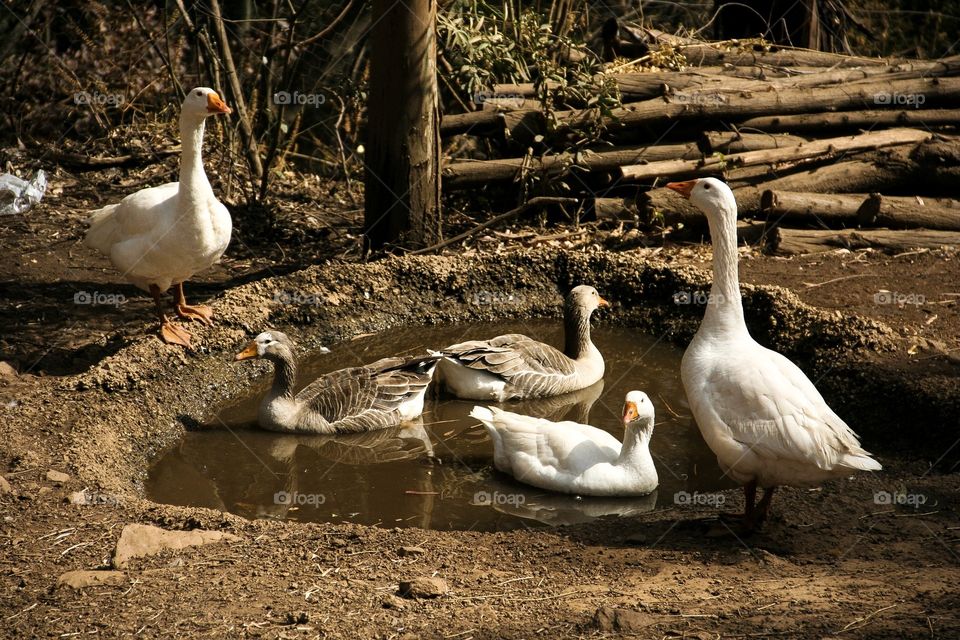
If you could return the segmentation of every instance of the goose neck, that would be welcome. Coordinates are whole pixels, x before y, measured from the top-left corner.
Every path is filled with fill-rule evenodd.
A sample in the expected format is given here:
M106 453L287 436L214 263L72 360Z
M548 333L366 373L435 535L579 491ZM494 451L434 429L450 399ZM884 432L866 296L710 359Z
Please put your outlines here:
M272 353L266 355L266 357L274 366L274 377L272 387L269 396L272 399L284 397L291 398L294 396L294 388L297 370L296 363L292 353L287 347L281 347Z
M745 327L739 283L736 220L737 216L735 203L722 203L711 215L707 215L713 249L713 281L704 316L704 326L731 332Z
M565 335L565 344L564 353L576 361L596 350L590 338L590 318L592 311L585 308L581 305L567 304L564 311Z
M180 121L180 130L182 145L181 159L179 176L180 184L180 193L189 197L204 197L211 189L203 167L202 152L205 124L204 119L186 115L182 115Z
M652 434L652 424L646 424L635 426L627 426L625 430L621 452L619 458L620 464L642 465L648 462L652 465L652 459L649 449L649 444Z

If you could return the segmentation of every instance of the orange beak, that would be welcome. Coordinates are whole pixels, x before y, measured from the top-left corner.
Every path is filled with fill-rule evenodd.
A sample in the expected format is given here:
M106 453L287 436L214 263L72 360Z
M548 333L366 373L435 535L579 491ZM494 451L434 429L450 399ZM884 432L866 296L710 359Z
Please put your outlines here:
M609 307L612 305L608 301L601 297L600 296L598 306L601 307Z
M209 113L230 114L232 111L214 91L207 95L207 109Z
M235 361L239 361L257 357L258 355L257 346L256 342L252 341L246 346L244 350L239 353L235 356Z
M696 184L698 180L689 180L691 181L677 182L672 182L665 185L665 187L674 191L689 199L692 190Z
M638 411L635 403L631 402L626 402L624 406L622 418L622 423L627 424L635 420L638 416Z

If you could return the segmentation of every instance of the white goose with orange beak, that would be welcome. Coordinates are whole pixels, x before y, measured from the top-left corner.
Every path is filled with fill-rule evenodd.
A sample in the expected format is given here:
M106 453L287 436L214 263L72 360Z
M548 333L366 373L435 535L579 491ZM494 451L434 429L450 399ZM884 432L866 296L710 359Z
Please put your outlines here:
M713 177L669 184L665 186L687 198L707 216L713 247L713 283L702 323L682 358L681 376L690 407L703 436L725 474L744 485L745 513L735 515L747 530L755 529L765 519L775 488L780 485L811 486L832 478L848 476L857 471L876 471L882 468L860 445L858 436L828 405L804 372L782 355L753 341L745 322L738 279L737 204L733 193L725 183ZM766 488L762 501L755 507L757 487Z
M174 286L174 311L179 318L211 324L212 310L205 305L187 305L183 291L183 283L197 273L206 270L218 261L228 246L232 230L232 221L228 210L215 196L203 168L202 151L205 118L217 114L229 114L231 110L213 89L201 87L190 91L183 104L179 122L182 144L179 181L137 191L119 202L95 211L90 218L85 244L105 254L125 278L154 297L161 324L160 337L166 342L190 348L190 334L167 316L161 304L161 295Z
M654 426L654 408L646 393L634 390L626 395L623 412L624 435L622 443L607 432L594 427L573 422L555 422L513 413L494 407L475 406L470 415L482 422L487 429L494 444L494 467L526 484L556 492L589 496L640 496L649 494L658 487L658 476L649 448Z

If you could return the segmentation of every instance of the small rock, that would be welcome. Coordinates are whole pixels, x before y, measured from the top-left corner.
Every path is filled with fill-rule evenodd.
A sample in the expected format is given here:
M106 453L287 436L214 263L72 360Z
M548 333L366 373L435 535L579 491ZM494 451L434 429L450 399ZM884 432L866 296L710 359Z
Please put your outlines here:
M71 504L87 506L91 505L108 506L117 506L120 502L118 497L108 494L98 492L88 489L81 491L73 492L64 500Z
M399 549L398 553L401 557L414 556L422 555L426 553L426 550L420 547L414 546L403 546Z
M58 483L64 483L70 480L70 476L68 474L54 470L49 470L46 475L46 479L51 482Z
M54 490L50 487L43 486L38 491L39 496L40 495L44 495L52 492Z
M649 632L651 626L657 622L656 617L639 611L628 609L603 606L596 611L593 621L598 630L606 632L613 632L635 634Z
M0 361L0 377L16 377L18 374L15 368L9 362L5 361Z
M132 559L156 554L168 549L175 550L225 541L232 542L240 540L238 536L226 532L201 530L181 531L168 531L155 526L136 524L128 524L123 529L116 546L113 558L113 566L118 569L126 568Z
M410 580L400 582L398 591L399 595L409 598L435 598L446 594L449 590L448 585L444 579L437 577L418 577Z
M80 589L93 586L110 585L115 586L124 584L126 581L126 576L122 571L102 570L77 570L67 572L58 577L57 584L59 588L64 586L76 589Z
M400 598L392 594L387 594L381 601L381 607L388 609L402 610L406 608L406 603Z
M12 487L8 481L2 476L0 476L0 495L12 493Z

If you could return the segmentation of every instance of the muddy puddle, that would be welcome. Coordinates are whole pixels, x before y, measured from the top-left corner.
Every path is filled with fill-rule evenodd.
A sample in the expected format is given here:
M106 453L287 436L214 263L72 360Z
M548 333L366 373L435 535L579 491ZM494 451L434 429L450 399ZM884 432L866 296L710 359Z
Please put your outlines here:
M701 438L687 406L678 372L682 351L667 342L627 328L596 325L592 337L606 359L606 378L589 389L562 397L502 405L512 411L553 419L586 422L621 438L624 431L619 418L624 395L631 389L643 389L653 401L658 415L651 448L660 479L659 489L648 497L611 499L565 496L522 485L492 468L492 445L483 427L467 415L475 402L456 400L435 387L429 391L422 422L370 433L345 436L300 436L269 433L256 428L256 407L272 380L269 374L242 400L224 409L203 429L187 432L179 442L158 457L149 471L146 488L149 499L162 503L218 509L249 518L269 518L311 522L350 522L377 526L486 531L582 522L601 516L634 514L675 505L676 501L709 499L706 493L735 486L722 478L714 457ZM521 331L561 348L563 341L562 323L555 321L520 321L395 329L330 346L331 352L302 357L298 382L301 387L322 373L399 353L413 354L465 340Z

